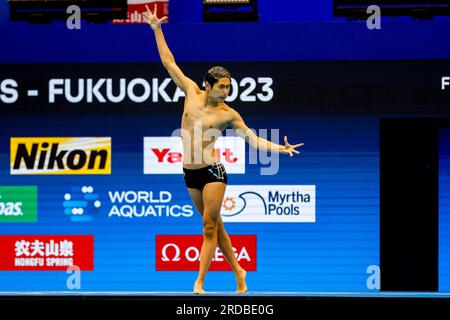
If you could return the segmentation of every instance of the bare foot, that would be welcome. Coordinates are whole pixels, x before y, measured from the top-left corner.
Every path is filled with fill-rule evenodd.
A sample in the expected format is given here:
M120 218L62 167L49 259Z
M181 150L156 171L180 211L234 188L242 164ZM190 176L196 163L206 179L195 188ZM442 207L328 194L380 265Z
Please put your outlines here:
M237 284L238 287L236 291L237 294L243 294L248 292L247 286L245 281L246 275L246 271L243 269L241 269L236 276Z
M203 288L203 284L197 281L196 281L194 285L193 293L196 294L204 294L206 293Z

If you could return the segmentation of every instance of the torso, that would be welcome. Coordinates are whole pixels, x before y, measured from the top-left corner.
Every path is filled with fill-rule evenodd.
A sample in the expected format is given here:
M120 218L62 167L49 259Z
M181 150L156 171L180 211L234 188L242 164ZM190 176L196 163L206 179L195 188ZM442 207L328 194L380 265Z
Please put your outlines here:
M205 105L206 94L205 91L192 89L195 92L189 92L186 96L184 106L184 110L181 123L183 146L183 167L189 169L198 169L212 164L219 161L219 156L215 154L214 145L219 135L228 125L232 119L231 108L224 103L220 103L216 106Z

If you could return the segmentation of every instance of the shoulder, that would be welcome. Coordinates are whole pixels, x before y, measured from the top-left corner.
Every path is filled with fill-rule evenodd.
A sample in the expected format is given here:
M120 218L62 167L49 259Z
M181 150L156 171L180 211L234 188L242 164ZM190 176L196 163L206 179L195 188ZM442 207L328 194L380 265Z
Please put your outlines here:
M242 118L238 112L236 110L224 103L220 108L226 113L227 117L227 122L230 123L242 119Z
M222 109L230 115L231 120L233 120L241 118L240 114L234 109L226 104L224 102Z
M201 90L197 84L193 81L192 80L186 91L186 94L189 95L195 95L199 96L203 94L204 94L204 90Z

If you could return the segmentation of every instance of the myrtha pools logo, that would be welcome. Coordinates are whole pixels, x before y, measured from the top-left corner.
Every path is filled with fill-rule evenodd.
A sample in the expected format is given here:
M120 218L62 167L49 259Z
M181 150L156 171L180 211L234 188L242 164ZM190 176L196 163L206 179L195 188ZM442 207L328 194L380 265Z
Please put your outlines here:
M70 216L71 221L76 222L84 222L91 221L93 217L97 215L102 204L99 198L99 194L95 193L93 186L85 186L81 187L72 187L69 193L64 194L64 200L63 205L65 214Z
M222 205L221 214L224 222L315 222L315 185L237 185L235 186L228 186L224 198Z

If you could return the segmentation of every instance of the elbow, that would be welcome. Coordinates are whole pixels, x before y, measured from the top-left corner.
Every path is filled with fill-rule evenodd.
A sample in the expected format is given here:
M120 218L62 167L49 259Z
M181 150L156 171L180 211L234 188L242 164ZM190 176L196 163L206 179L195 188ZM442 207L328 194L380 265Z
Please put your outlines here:
M174 62L175 64L174 58L169 56L164 56L166 57L161 57L161 59L162 63L165 68L169 68Z
M258 150L259 149L261 149L261 144L260 146L257 139L249 139L248 142L251 147Z

